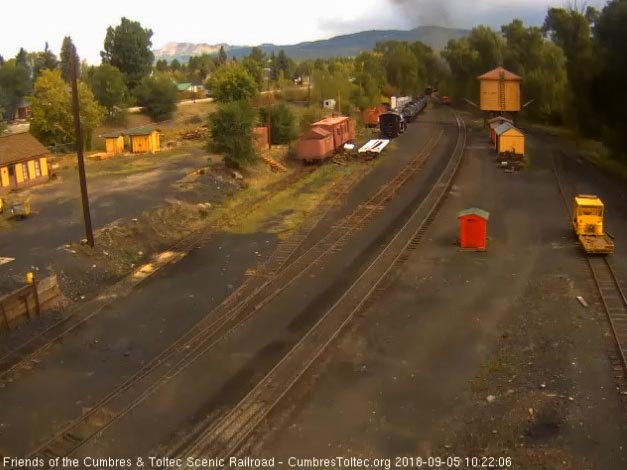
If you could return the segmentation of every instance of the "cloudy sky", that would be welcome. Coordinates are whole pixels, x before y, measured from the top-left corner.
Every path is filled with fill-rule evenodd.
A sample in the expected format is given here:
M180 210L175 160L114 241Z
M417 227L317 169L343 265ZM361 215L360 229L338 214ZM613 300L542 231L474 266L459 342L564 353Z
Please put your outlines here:
M3 2L0 34L0 52L5 58L14 56L21 46L28 50L42 50L47 40L53 52L58 53L63 37L70 34L77 46L80 56L92 63L100 62L99 52L108 26L118 24L122 16L132 19L153 30L153 47L158 48L169 42L218 43L222 42L238 45L253 45L262 43L289 44L369 29L409 29L422 24L431 24L465 28L480 24L488 24L496 27L517 17L530 24L541 24L548 5L563 6L576 0L317 0L309 2L289 0L251 0L229 1L189 0L178 2L154 0L108 0L104 2L82 2L67 0L23 0ZM606 0L587 0L587 4L602 6Z

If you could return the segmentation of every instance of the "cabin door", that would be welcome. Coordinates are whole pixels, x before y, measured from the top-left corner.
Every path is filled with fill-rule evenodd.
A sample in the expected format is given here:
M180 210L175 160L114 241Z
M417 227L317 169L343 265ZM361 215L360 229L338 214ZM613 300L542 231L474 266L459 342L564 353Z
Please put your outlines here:
M10 188L14 189L17 188L17 181L16 176L15 165L9 165L8 168L9 184Z

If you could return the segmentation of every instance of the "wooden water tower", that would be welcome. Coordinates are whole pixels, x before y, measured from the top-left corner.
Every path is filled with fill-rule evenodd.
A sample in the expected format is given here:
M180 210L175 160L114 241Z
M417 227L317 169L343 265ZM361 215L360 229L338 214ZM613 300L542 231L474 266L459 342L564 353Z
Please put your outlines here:
M506 70L502 67L498 67L476 78L480 81L480 109L488 114L488 117L518 113L521 109L521 85L522 77Z

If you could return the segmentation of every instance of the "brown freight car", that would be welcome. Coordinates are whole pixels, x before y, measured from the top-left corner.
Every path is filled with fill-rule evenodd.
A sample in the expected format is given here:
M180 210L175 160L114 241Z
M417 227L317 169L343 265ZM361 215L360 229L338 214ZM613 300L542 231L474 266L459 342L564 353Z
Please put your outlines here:
M326 118L311 124L309 131L304 134L299 140L297 144L297 158L306 161L322 160L331 156L335 150L339 149L345 144L353 140L355 136L355 126L353 121L348 117L339 116Z

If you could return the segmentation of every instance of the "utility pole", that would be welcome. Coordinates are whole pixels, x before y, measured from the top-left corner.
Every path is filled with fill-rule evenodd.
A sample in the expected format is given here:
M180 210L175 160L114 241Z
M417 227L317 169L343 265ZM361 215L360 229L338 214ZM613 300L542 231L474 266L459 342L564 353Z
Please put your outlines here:
M77 75L76 51L72 47L71 56L71 78L72 100L77 151L79 178L86 238L89 246L94 247L94 241L89 204L84 162L82 130L81 130Z

